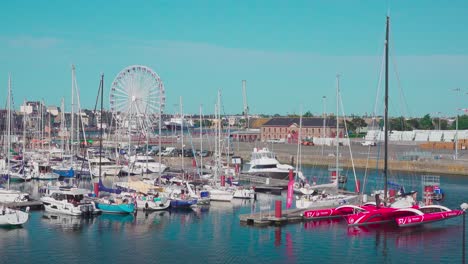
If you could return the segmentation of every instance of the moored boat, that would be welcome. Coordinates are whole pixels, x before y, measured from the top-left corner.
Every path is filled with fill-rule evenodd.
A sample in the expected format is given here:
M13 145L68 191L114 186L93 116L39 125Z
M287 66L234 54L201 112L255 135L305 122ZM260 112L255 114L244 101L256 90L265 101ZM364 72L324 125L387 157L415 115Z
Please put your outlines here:
M91 192L89 190L80 188L72 187L61 187L55 188L55 186L50 186L46 191L46 196L41 197L45 210L52 213L58 213L77 216L82 215L91 215L100 213L100 210L97 209L94 203L84 198Z
M23 211L3 206L0 213L0 226L5 227L11 227L20 226L24 224L28 221L29 217L29 207L26 208L26 211Z
M400 209L409 213L413 213L413 215L401 217L396 218L395 220L398 226L401 227L415 226L435 222L445 220L459 216L465 212L462 210L452 210L446 207L438 205L427 205L429 206L424 206L417 209L414 208Z

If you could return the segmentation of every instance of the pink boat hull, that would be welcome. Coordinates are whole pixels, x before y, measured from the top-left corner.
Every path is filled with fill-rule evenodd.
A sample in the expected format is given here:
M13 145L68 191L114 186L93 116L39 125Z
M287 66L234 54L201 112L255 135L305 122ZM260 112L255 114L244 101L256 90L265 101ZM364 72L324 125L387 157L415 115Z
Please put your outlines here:
M403 227L420 225L433 222L445 220L459 216L463 214L463 210L450 210L452 211L440 212L426 213L422 215L416 215L396 218L396 222L399 227Z
M317 209L312 210L304 211L303 216L305 219L312 220L317 220L328 219L339 218L352 214L357 210L375 210L375 206L371 205L360 206L344 205L345 206L340 206L335 208Z

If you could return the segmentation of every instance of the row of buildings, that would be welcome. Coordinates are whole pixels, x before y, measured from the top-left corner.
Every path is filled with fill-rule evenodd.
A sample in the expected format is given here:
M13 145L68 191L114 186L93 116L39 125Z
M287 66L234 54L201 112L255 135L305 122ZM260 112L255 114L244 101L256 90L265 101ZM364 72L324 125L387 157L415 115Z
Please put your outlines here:
M252 116L247 124L250 129L242 130L238 130L233 133L233 137L241 141L259 141L278 140L286 142L297 142L300 133L302 139L323 138L334 138L338 132L338 137L342 138L344 135L344 129L341 123L337 129L335 117L324 118L316 117L306 118L302 118L302 125L299 117L283 117L263 118L256 116ZM41 127L51 131L59 131L61 126L66 127L70 127L71 121L71 112L64 113L60 107L52 106L45 106L42 102L36 101L29 101L22 105L19 112L14 113L12 122L13 126L13 130L21 131L24 123L28 129L39 130ZM86 129L96 129L100 121L100 115L92 110L83 110L75 115L75 121L79 116L80 122L78 125L84 125ZM244 116L240 115L233 115L223 118L223 124L228 125L234 128L245 127ZM112 113L106 112L103 116L103 120L105 127L110 127L112 120ZM218 121L214 116L206 115L202 119L209 122L214 129ZM199 121L200 116L188 116L185 118L195 123ZM5 130L5 118L0 117L0 129ZM170 119L171 115L164 115L163 120ZM6 111L1 111L1 115L6 116Z

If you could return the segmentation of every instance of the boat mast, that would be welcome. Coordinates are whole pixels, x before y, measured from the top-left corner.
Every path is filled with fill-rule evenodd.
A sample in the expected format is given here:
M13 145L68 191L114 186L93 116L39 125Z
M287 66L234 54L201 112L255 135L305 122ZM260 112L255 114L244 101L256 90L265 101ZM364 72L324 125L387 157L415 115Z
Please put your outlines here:
M23 136L22 153L22 162L24 167L25 156L26 146L26 100L25 98L23 105L24 103L23 120Z
M389 46L389 23L390 19L387 15L386 28L385 53L385 92L384 125L384 138L385 142L384 153L384 205L386 205L387 199L387 193L388 185L387 187L388 167L388 80L388 68Z
M73 157L74 149L73 145L74 135L74 122L75 102L74 98L75 90L74 84L75 86L75 65L71 64L72 70L72 76L71 95L71 125L69 133L70 139L70 152Z
M11 77L9 73L8 82L8 87L7 114L7 161L8 181L7 188L9 191L10 187L10 176L11 172L10 167L10 158L11 140L11 136L10 138L11 130Z
M185 176L184 169L184 131L183 133L184 125L183 107L182 102L182 96L180 96L180 105L179 103L180 109L181 127L181 160L182 170ZM184 175L184 179L185 181L185 177Z
M336 142L336 158L335 162L336 162L335 168L336 184L338 188L339 174L339 127L339 92L340 80L340 76L338 73L336 76L336 123L336 136L335 134Z
M99 139L100 137L99 144L99 178L101 178L101 174L102 156L102 150L103 142L102 144L103 138L103 118L102 114L103 110L103 94L104 78L104 74L101 74L100 87L99 85L100 99L100 120Z
M162 85L160 82L159 87L159 110L158 131L159 135L158 138L159 148L158 155L159 167L158 180L158 184L160 184L161 178L161 174L162 174L161 170L162 156L161 154L162 150L162 140L161 136L162 128L161 129L162 123Z
M302 131L303 113L302 104L300 107L299 132L298 133L297 150L296 165L295 180L296 182L299 172L300 170L301 172L302 160L301 162L302 152L301 145Z
M60 134L61 142L60 146L62 153L61 151L62 158L63 160L63 155L65 151L64 142L64 107L65 109L64 102L64 98L62 98L61 103L61 107L60 124Z
M202 105L200 105L200 139L200 176L199 174L200 178L201 178L203 174L203 153L202 155L203 147L203 128L202 109Z

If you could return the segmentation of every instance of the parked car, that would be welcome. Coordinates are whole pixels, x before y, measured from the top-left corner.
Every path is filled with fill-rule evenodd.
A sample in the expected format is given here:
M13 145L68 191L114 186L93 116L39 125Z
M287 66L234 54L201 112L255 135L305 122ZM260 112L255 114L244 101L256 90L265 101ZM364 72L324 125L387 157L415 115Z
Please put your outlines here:
M362 144L360 145L365 146L376 146L376 142L374 141L365 141L360 143Z
M191 157L195 156L193 154L193 150L191 149L184 149L183 153L184 157Z
M161 152L161 156L173 156L174 153L176 149L175 147L167 147L166 149Z
M196 151L196 155L202 157L207 157L211 155L211 152L207 150L202 150L204 151Z

